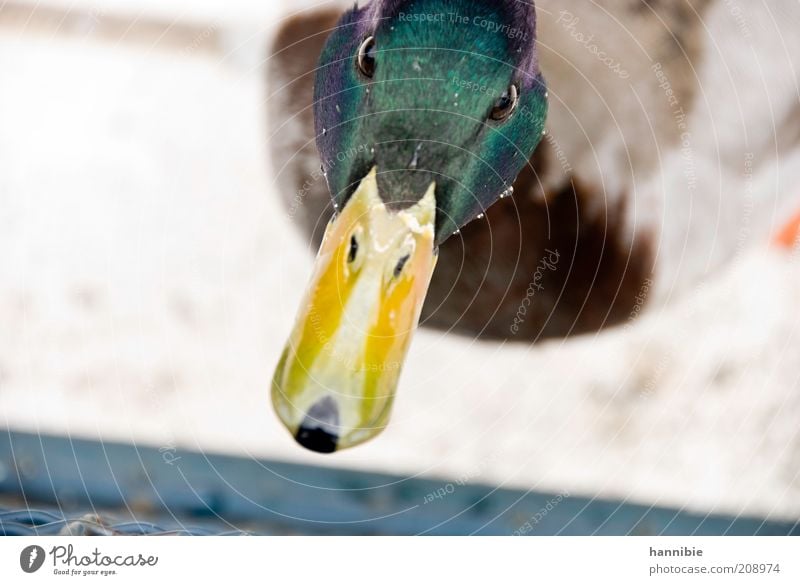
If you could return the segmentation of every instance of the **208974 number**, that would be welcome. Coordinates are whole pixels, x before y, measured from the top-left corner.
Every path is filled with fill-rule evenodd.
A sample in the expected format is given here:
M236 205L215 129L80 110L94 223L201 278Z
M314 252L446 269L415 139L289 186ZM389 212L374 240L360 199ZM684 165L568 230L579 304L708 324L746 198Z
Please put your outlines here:
M781 572L779 564L765 563L737 563L735 570L736 574L762 574L779 573Z

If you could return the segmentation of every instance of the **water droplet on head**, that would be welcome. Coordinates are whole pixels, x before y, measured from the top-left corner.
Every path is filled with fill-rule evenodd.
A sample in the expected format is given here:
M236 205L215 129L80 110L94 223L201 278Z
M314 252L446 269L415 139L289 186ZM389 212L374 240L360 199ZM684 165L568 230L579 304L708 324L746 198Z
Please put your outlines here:
M478 215L477 218L478 219L482 219L484 216L484 214L482 213Z
M419 160L419 154L422 147L422 143L418 143L414 151L411 159L407 167L408 169L412 170L416 170L418 166Z
M327 133L327 129L323 127L322 130L322 134L324 137Z
M336 107L336 111L340 113L341 113L341 110L339 105L337 103Z

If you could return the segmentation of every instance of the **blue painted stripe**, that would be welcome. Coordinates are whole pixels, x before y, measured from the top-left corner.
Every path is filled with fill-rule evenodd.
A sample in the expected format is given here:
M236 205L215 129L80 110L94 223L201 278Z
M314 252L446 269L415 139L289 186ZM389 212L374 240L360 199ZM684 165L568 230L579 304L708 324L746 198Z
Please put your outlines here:
M160 452L157 448L10 432L0 432L0 507L42 508L46 512L0 512L0 533L54 532L88 511L115 518L121 533L146 533L166 529L198 534L245 531L262 534L372 534L395 535L427 534L456 535L466 534L507 535L518 531L535 535L627 535L800 535L798 523L691 513L666 508L556 494L503 489L487 485L462 485L447 480L417 479L178 450Z

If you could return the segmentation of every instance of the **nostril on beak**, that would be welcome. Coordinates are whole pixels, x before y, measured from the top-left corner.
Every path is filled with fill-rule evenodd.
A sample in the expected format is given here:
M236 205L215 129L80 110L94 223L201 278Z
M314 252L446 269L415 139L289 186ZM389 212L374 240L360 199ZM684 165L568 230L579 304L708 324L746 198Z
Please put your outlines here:
M295 439L299 444L308 449L320 453L332 453L336 451L339 437L338 429L339 423L338 407L334 399L330 397L325 397L313 405L298 429Z

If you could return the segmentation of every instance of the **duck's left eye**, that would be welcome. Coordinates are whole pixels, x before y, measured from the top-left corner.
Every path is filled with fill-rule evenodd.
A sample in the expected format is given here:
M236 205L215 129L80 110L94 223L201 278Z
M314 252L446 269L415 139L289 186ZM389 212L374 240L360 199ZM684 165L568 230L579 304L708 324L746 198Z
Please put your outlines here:
M366 77L371 78L374 76L376 63L375 62L375 38L371 36L364 40L359 48L356 61L359 71Z
M511 84L508 88L496 101L491 111L490 116L492 120L501 121L507 120L515 110L519 99L519 90L515 84Z
M410 258L410 254L407 254L400 258L395 266L393 273L393 277L396 279L401 275L404 268Z

